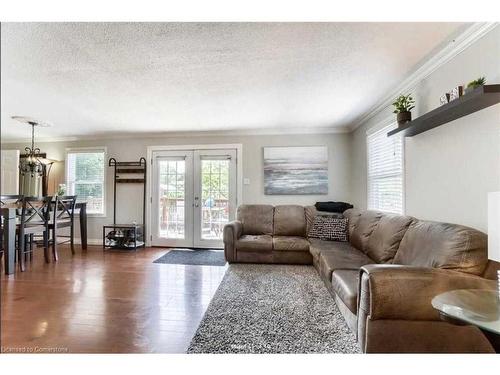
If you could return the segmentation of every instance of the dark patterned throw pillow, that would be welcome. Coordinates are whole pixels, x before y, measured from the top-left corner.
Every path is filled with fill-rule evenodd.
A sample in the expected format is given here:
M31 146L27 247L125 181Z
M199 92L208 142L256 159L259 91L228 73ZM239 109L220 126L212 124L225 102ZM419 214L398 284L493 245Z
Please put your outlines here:
M309 232L308 237L313 238L318 238L324 240L347 242L348 240L348 218L340 218L332 216L321 216L319 215L315 217L312 227Z

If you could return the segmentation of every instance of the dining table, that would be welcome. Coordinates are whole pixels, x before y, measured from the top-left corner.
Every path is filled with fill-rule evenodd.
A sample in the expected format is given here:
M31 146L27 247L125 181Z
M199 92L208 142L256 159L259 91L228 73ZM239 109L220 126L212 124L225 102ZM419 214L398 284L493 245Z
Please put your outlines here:
M3 235L4 259L5 267L4 265L5 274L9 275L15 272L16 235L17 223L17 216L16 214L17 208L13 207L1 207L1 215L3 223ZM79 216L81 247L83 251L87 250L87 202L77 202L75 205L75 216Z

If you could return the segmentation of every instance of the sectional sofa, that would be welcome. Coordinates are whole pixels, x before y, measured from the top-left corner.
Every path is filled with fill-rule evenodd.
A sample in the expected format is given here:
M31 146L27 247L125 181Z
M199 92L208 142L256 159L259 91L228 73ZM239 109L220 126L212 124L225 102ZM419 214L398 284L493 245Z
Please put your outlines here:
M356 334L359 345L364 352L493 352L493 348L478 328L471 326L459 326L441 320L439 314L431 305L432 298L438 294L450 290L469 288L482 289L496 289L496 270L500 268L500 264L487 259L487 238L485 234L474 229L459 225L419 220L410 216L392 215L371 211L347 210L344 214L349 220L349 243L306 238L315 216L319 214L314 208L294 205L273 206L267 205L243 205L238 208L236 220L225 226L224 231L225 258L228 262L304 264L314 265L351 329Z

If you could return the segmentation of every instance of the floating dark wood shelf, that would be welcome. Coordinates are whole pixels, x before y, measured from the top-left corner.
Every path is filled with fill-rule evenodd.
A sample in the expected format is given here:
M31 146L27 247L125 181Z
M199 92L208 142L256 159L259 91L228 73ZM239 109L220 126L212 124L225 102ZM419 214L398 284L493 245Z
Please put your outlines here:
M411 137L470 114L496 104L500 102L500 83L493 85L486 85L479 87L455 100L441 106L396 129L391 131L386 135L390 136L401 133L404 137Z
M116 169L116 173L119 174L127 174L125 173L132 174L141 174L145 173L145 169L141 168L133 168L123 169L119 168L121 169Z
M144 179L126 179L120 178L122 179L116 179L116 183L144 183Z

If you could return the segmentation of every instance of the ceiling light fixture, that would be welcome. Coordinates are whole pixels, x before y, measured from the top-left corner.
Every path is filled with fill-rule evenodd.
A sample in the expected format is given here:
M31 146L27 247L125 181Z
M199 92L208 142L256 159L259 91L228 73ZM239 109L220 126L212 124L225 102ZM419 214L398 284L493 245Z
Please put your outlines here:
M32 127L31 136L31 147L25 147L26 155L25 161L19 164L19 167L21 175L31 175L32 178L36 175L43 176L45 166L44 159L41 157L39 148L35 148L35 126L46 127L52 126L49 123L36 120L35 119L23 116L12 116L11 118L24 124L28 124Z

